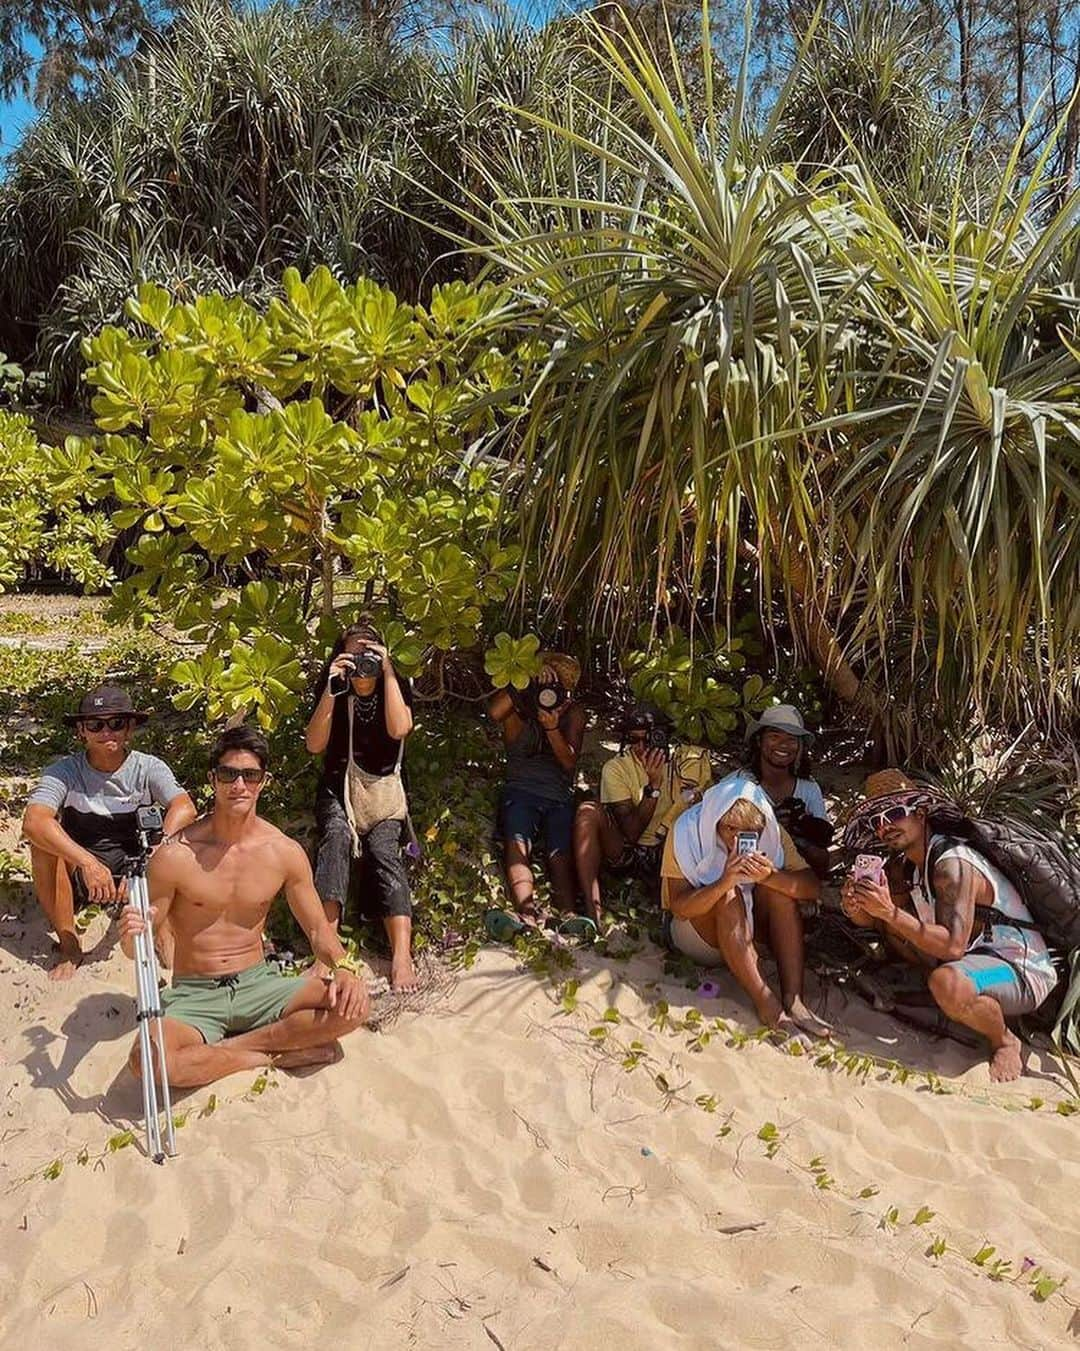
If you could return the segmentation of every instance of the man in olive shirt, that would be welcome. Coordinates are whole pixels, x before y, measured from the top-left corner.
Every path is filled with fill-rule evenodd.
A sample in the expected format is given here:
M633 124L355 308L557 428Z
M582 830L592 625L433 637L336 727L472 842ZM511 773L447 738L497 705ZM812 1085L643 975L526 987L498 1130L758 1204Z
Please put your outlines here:
M601 774L600 802L590 801L580 804L574 821L574 850L579 882L585 896L588 915L598 924L601 911L600 875L602 868L614 876L633 876L654 889L658 888L660 860L665 834L684 809L697 801L713 779L708 753L702 747L682 746L667 749L651 742L663 741L663 720L646 707L633 710L622 724L622 750L604 764Z

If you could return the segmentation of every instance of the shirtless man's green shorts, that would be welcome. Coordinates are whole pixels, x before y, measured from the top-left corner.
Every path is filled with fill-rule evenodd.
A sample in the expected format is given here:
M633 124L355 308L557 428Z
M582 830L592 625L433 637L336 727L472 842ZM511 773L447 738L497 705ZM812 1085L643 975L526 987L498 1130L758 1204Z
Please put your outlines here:
M281 974L275 965L264 961L235 974L221 977L181 977L162 992L163 1010L167 1016L195 1028L207 1044L213 1044L226 1037L253 1030L278 1020L291 999L309 981L307 976L288 977Z

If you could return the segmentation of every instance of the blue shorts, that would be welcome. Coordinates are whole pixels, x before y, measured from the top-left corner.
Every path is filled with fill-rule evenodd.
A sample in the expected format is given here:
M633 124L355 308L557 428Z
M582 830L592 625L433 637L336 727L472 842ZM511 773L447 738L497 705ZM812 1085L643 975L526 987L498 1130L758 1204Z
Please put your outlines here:
M548 856L571 852L574 805L572 801L556 802L539 797L527 790L508 785L503 788L498 807L498 833L502 841L515 840L529 846L542 834Z

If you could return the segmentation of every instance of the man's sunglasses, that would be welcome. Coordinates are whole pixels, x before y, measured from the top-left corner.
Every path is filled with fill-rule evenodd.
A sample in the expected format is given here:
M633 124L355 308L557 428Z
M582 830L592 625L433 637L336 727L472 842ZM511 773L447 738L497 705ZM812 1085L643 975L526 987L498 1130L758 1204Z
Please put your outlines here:
M263 769L252 767L238 767L219 765L213 769L213 775L218 782L228 784L233 783L242 778L245 783L253 785L263 782L267 772Z
M127 714L107 717L88 717L81 720L83 728L92 733L99 733L106 729L116 732L126 729L132 720Z
M909 808L902 806L894 806L867 816L869 827L876 832L883 827L894 823L912 814Z

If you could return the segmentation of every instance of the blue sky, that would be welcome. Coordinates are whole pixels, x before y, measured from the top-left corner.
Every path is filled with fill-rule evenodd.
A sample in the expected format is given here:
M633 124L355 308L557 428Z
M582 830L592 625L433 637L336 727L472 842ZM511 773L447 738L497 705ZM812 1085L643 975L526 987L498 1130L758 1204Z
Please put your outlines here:
M33 118L34 110L28 99L20 99L0 105L0 157L5 157L19 141L26 127Z

